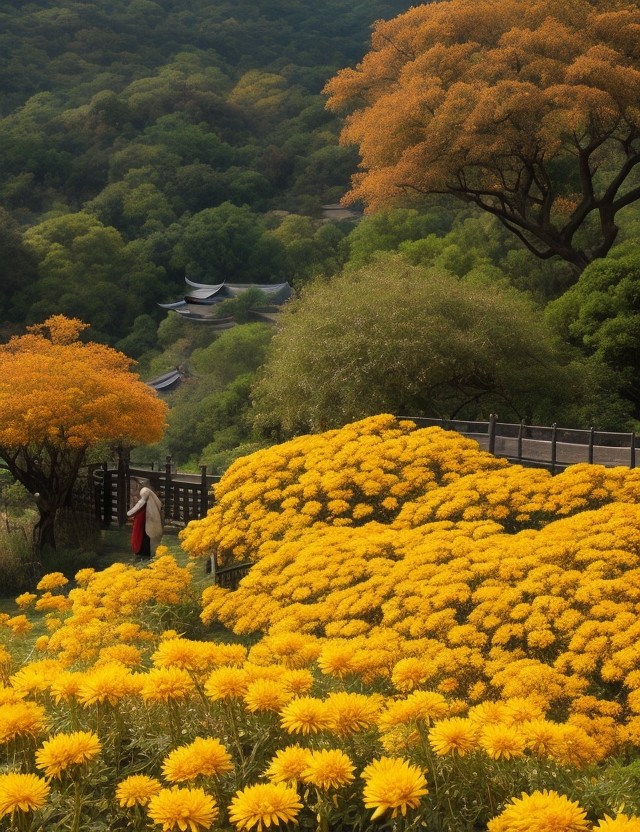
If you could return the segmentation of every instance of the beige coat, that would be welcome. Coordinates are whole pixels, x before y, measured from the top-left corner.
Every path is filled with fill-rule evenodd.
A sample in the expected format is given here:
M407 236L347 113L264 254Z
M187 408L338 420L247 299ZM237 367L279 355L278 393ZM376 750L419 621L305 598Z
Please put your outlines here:
M145 531L150 539L150 544L151 556L155 555L156 550L162 539L163 533L162 510L162 503L154 492L149 487L144 487L140 489L140 498L134 507L127 512L127 516L131 517L137 513L143 508L146 508L145 525Z

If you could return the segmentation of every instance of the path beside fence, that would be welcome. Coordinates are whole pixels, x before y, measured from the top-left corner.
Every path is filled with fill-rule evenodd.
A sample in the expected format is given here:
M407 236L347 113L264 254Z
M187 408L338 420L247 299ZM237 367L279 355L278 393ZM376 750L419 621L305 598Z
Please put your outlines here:
M437 426L458 432L477 441L483 449L512 462L530 467L544 468L555 474L560 472L570 465L583 462L611 467L622 466L632 468L636 467L636 438L634 433L623 433L559 428L555 425L547 427L498 422L494 416L485 422L437 419L407 416L398 418L411 420L420 427Z

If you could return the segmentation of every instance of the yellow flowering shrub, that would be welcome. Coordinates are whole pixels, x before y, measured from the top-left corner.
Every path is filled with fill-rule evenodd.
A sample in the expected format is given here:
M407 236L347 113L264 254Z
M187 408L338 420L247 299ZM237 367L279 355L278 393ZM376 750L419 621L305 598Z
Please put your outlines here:
M180 568L173 557L165 555L153 559L146 569L137 569L133 566L117 563L100 572L81 570L79 586L70 590L67 595L52 595L47 590L35 603L36 609L55 610L58 615L48 614L47 625L52 632L44 648L45 652L54 655L66 665L94 660L97 656L106 662L114 660L133 665L138 664L143 653L148 652L155 635L130 619L142 616L151 609L179 603L189 595L192 580L190 568ZM44 588L53 585L44 579L40 583Z
M368 418L339 429L312 436L304 436L239 459L231 466L215 489L216 503L205 519L191 522L182 534L184 548L195 556L216 552L220 563L233 560L256 559L265 555L264 544L289 538L310 528L357 526L373 521L388 523L395 517L404 502L471 472L500 470L508 463L480 450L476 442L437 428L418 429L412 421L398 421L388 414Z
M262 830L296 823L305 828L362 830L374 821L455 832L476 829L637 830L640 792L632 786L640 744L640 480L636 471L576 465L557 477L498 461L459 436L381 416L315 437L304 437L238 461L220 483L217 507L185 531L185 546L192 552L254 562L235 592L211 585L203 593L201 618L256 637L233 645L184 637L179 619L162 616L191 595L191 572L163 553L144 570L117 564L101 572L82 570L70 591L53 575L36 593L19 596L18 607L42 612L49 635L36 638L28 615L0 617L3 640L0 685L1 812L20 828L77 829L209 828ZM39 652L24 650L31 637Z
M469 440L433 427L422 431L382 415L318 436L304 437L245 459L220 482L217 505L204 520L189 525L183 545L192 552L216 550L224 557L248 557L256 561L235 592L212 587L203 592L203 622L219 621L241 634L261 631L264 639L253 650L267 662L280 643L301 666L314 659L287 643L306 636L320 642L318 669L333 678L390 679L398 692L428 687L475 700L528 695L567 714L572 702L588 689L631 694L623 716L607 716L616 723L640 711L640 627L640 471L576 464L554 478L546 471L493 463L476 445L470 453ZM372 511L356 519L353 512L331 514L330 503L339 496L326 485L338 480L352 508L365 499L357 490L363 470L376 471L381 490L366 496ZM605 730L604 714L580 718L587 733L605 732L604 749L618 749L621 740L612 727ZM291 489L322 506L316 513L303 513L301 503L276 506L276 492ZM385 495L397 498L393 511L381 508ZM227 535L236 535L233 546L227 546Z

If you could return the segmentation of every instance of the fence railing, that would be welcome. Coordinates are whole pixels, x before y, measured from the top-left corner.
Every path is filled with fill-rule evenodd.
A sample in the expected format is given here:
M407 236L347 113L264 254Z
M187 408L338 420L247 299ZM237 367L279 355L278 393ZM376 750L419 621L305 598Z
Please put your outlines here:
M438 426L448 430L453 430L477 441L483 449L512 462L531 467L540 467L558 473L570 465L582 462L612 467L621 466L632 468L636 467L636 433L598 431L593 428L586 430L560 428L555 425L548 427L499 422L493 414L488 421L447 420L423 417L398 417L415 422L419 427Z
M169 457L166 464L158 468L151 466L131 465L123 458L116 467L109 467L108 463L89 466L88 477L93 493L93 510L103 527L107 528L114 522L121 526L125 524L132 499L131 479L147 479L151 487L163 503L165 522L185 525L192 520L204 517L213 504L213 486L221 477L206 473L206 466L201 466L200 475L175 472Z

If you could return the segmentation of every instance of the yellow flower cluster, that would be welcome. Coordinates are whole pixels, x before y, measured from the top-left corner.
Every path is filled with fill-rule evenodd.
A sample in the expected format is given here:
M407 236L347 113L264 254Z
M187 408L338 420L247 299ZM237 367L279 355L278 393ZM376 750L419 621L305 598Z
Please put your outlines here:
M22 606L35 601L35 609L47 611L46 623L51 635L39 644L39 648L52 655L68 666L80 662L87 662L100 657L103 662L115 661L130 665L138 665L156 636L130 620L150 607L177 604L189 594L192 579L190 568L180 568L173 557L166 555L152 560L147 569L137 569L133 566L117 563L100 572L89 569L81 570L76 577L79 586L70 590L67 595L53 594L49 590L63 586L68 580L58 572L45 575L37 587L45 592L39 598L31 594L20 596L16 601ZM16 629L15 618L4 623ZM32 627L25 616L18 616L25 620L27 628Z
M255 562L235 592L211 586L203 595L203 621L220 621L240 633L262 632L252 647L182 638L174 630L160 633L162 609L190 594L191 573L163 554L142 570L117 564L100 573L83 569L69 592L56 574L44 580L39 594L23 593L17 604L45 611L49 635L38 639L41 660L19 663L31 623L26 615L1 617L8 645L0 651L0 762L8 772L0 782L0 814L38 812L52 791L50 806L65 803L70 778L78 795L87 779L112 809L116 825L140 828L149 820L165 832L200 832L214 824L255 832L288 824L349 829L379 819L454 830L489 825L489 832L583 832L585 812L571 797L554 792L561 782L591 783L608 756L637 755L640 736L640 480L636 471L578 466L557 477L497 461L457 435L397 422L383 415L319 437L306 437L238 462L220 484L219 504L205 521L189 526L185 542L196 552L205 539L229 558L251 556ZM622 815L618 799L588 785L583 793L596 795L588 809L600 832L639 832L637 817ZM16 759L25 763L18 780ZM321 508L303 512L310 501Z
M97 735L91 732L83 731L77 731L70 734L56 734L44 743L36 754L36 764L38 768L44 771L47 777L61 777L63 773L72 770L74 766L80 766L92 760L100 753L101 744Z
M402 503L471 472L500 470L506 463L481 450L475 442L437 428L417 429L413 422L400 422L388 414L368 418L339 429L313 436L305 436L236 460L215 489L216 503L204 520L192 522L182 534L184 548L194 555L217 553L220 562L259 558L271 549L264 544L276 542L309 528L359 526L372 521L388 523L397 515Z
M513 465L492 471L479 470L405 503L396 520L403 527L413 527L438 520L469 521L492 519L499 523L509 532L515 532L524 528L540 528L551 521L580 511L596 509L610 502L640 502L640 470L621 468L608 469L600 465L576 464L554 477L548 471Z
M279 649L287 642L317 672L281 663L255 663L250 659L270 653L263 642L249 652L230 645L170 638L162 640L151 658L157 666L135 672L121 663L97 663L83 672L66 669L62 662L50 659L29 663L13 676L0 705L0 720L13 718L13 729L5 730L4 743L17 738L35 739L44 729L47 715L58 720L67 707L88 726L94 704L103 716L113 707L125 733L135 732L135 724L146 707L153 721L164 711L179 726L193 714L199 731L208 722L226 738L200 734L190 742L176 745L163 757L160 772L149 760L148 770L120 779L112 795L122 810L145 810L150 820L168 832L181 828L202 832L224 811L239 830L264 828L294 821L307 807L315 813L350 805L356 800L376 818L419 811L429 791L420 750L425 739L436 758L463 758L475 754L474 768L482 768L482 759L510 762L545 759L571 771L601 758L601 745L580 722L606 720L618 716L622 706L590 696L576 696L568 722L548 721L542 697L513 697L471 705L442 692L423 689L414 656L398 660L404 691L395 695L349 691L339 679L362 669L364 649L345 641L326 641L317 660L317 637L305 636L286 642L277 636L266 643ZM104 742L96 732L83 730L57 734L44 741L35 753L36 766L52 781L72 776L78 784L81 770L103 753ZM32 775L30 780L16 781L5 803L6 811L32 811L44 804L50 787ZM247 783L242 778L261 743L272 742L272 755ZM296 735L296 745L278 745L278 721L285 735ZM44 697L46 708L26 698ZM369 652L375 654L375 639L370 637ZM493 832L503 832L498 817ZM308 797L314 786L317 805ZM107 739L112 728L102 722ZM401 652L397 642L391 652ZM255 783L261 776L270 782Z
M487 698L537 695L544 704L569 709L590 685L618 686L629 739L640 740L640 471L578 464L555 477L541 470L492 463L477 447L470 454L468 439L436 429L416 430L382 416L318 436L304 437L247 459L220 482L219 505L186 532L185 547L204 552L210 544L242 558L250 551L255 563L234 593L214 586L204 591L202 620L206 623L217 620L241 634L260 631L267 635L256 649L261 661L309 662L302 645L304 634L322 672L340 679L390 677L399 692L428 687L480 701ZM335 522L327 513L331 495L324 486L335 476L354 495L364 469L386 474L372 504L378 507L365 524ZM301 524L283 507L269 501L277 480L279 489L317 487L311 496L323 504L321 520ZM592 735L603 734L603 755L619 747L623 738L616 726L621 714L571 713L571 720ZM408 486L394 511L384 514L376 502L391 489L386 479L391 458L397 460L393 475ZM225 534L240 534L233 546L225 544Z

